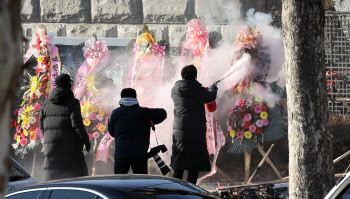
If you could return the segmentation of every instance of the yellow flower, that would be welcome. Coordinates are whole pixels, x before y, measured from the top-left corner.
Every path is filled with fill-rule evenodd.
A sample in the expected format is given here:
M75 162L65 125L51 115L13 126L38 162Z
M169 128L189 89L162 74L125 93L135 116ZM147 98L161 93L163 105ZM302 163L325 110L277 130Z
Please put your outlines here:
M99 131L104 132L106 130L106 126L102 125L101 124L98 128Z
M27 106L25 110L25 112L29 112L33 110L33 106L31 105L29 106Z
M97 108L93 106L92 108L91 106L91 111L92 113L96 113L97 112Z
M30 90L31 92L35 92L36 90L41 88L41 84L39 80L38 82L37 76L35 76L31 78L30 81L30 87L31 85Z
M233 139L235 136L235 130L231 130L230 133L230 135Z
M103 110L99 110L99 114L103 116L105 115L105 112Z
M46 93L50 93L50 87L48 86L45 90Z
M18 134L16 137L16 141L19 142L20 140L20 136Z
M30 135L35 134L37 133L35 131L31 131L30 134Z
M96 84L95 80L95 76L93 75L91 75L87 77L88 82L87 86L89 91L90 89L90 91L97 90L94 88L95 82Z
M246 131L244 134L244 137L248 139L251 139L252 137L252 133L250 131Z
M257 97L255 97L255 101L258 102L263 102Z
M260 115L261 119L267 119L268 117L268 113L265 111L261 112Z
M41 57L37 58L37 61L41 63L44 59L46 57Z
M26 136L28 136L28 131L25 129L24 128L23 134Z
M91 123L91 121L90 120L86 118L86 120L85 118L83 122L85 126L89 126Z
M241 93L242 93L242 87L240 86L238 86L237 89L238 92Z

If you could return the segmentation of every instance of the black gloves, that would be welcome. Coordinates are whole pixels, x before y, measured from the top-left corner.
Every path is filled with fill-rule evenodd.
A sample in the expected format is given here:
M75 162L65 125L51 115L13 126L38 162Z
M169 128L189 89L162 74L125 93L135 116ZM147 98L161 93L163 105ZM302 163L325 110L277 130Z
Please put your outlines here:
M91 145L89 141L85 143L85 148L88 153L91 149Z

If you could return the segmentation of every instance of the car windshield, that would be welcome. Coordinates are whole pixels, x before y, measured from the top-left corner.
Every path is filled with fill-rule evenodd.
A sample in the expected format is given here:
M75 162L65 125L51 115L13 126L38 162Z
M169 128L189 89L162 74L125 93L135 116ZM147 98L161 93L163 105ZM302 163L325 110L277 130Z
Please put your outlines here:
M11 182L13 181L22 180L26 179L30 177L18 164L13 161L12 162L10 170L10 176L9 181Z

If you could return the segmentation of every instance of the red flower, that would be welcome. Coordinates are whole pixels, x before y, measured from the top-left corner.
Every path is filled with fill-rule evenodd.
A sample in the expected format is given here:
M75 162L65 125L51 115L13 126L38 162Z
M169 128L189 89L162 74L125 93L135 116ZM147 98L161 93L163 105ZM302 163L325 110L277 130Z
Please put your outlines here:
M10 127L11 128L15 128L17 125L17 120L15 120L9 119L11 120Z
M89 140L92 140L93 139L93 135L92 134L88 134L89 138Z
M15 141L19 132L17 132L14 136L14 139Z
M30 135L30 140L32 141L37 139L37 137L36 133L34 133Z
M251 122L250 121L247 121L244 123L244 127L247 129L249 129L250 125L251 127Z
M263 130L261 129L263 128L257 128L255 132L255 133L257 136L262 135Z
M269 109L268 105L265 103L263 103L262 107L262 111L268 111Z

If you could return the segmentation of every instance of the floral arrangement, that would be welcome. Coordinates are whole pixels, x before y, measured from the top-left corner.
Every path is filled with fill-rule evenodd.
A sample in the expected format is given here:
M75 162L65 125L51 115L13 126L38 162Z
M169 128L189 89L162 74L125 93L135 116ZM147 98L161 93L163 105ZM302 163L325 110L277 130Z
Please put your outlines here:
M207 26L203 21L196 19L192 19L188 24L188 28L186 38L184 45L191 48L194 56L201 56L204 52L209 43L209 33L207 27Z
M85 98L81 102L81 110L83 118L83 122L87 130L89 136L90 142L91 140L93 145L92 150L93 148L92 152L95 153L104 135L108 132L107 128L109 116L112 108L107 106L108 105L107 101L103 100L98 100L98 98L94 97L88 97L90 98ZM94 94L98 94L95 91Z
M241 139L242 142L244 138L245 139L254 139L254 143L258 141L258 137L261 136L260 140L264 141L263 127L269 126L268 113L269 108L266 103L262 101L258 98L253 96L252 82L242 81L233 92L237 93L240 97L237 98L234 105L230 110L227 125L228 123L228 133L234 143L234 139Z
M157 43L155 41L151 35L147 32L145 33L144 33L139 36L134 44L134 49L133 49L137 54L137 58L142 59L140 60L145 59L149 56L165 56L165 46L161 46Z
M20 89L25 90L23 97L23 101L20 108L14 111L14 116L18 119L12 120L11 118L11 127L15 129L15 134L13 138L16 142L11 146L15 149L16 155L21 153L22 159L27 152L27 149L33 149L39 142L43 140L43 135L38 124L41 105L48 96L50 89L51 50L50 45L51 42L47 34L45 29L39 29L36 33L31 41L27 52L24 58L24 63L33 55L37 60L36 73L32 75L28 73L26 74L29 78L29 83Z
M248 26L246 29L244 28L241 29L240 32L237 33L237 41L239 45L239 48L243 48L254 49L262 42L262 37L260 33L256 28Z

